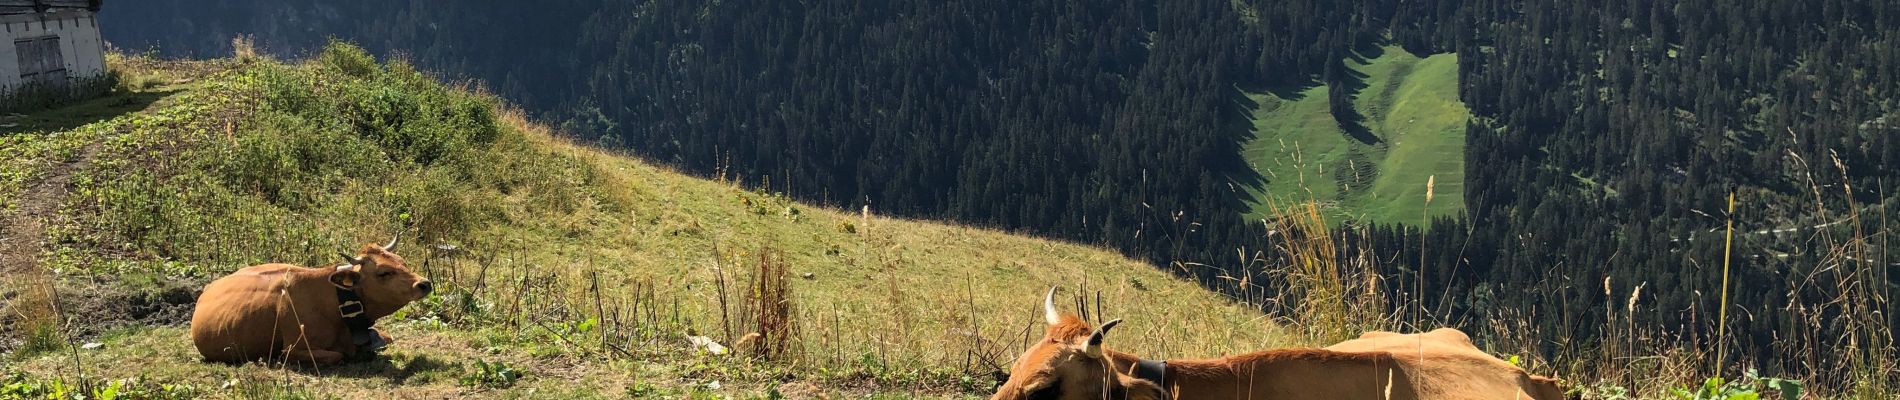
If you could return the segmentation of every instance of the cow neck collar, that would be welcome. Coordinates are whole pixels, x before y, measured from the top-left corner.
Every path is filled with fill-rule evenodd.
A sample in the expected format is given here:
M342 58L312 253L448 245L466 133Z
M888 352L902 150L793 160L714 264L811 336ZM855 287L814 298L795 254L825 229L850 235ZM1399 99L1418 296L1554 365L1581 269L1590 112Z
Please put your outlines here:
M360 355L376 355L376 351L382 351L382 347L390 344L382 338L382 334L376 334L376 330L372 330L371 325L377 323L369 317L369 307L363 303L363 298L354 288L362 288L361 279L357 279L357 283L350 286L331 282L336 288L336 316L344 318L344 326L350 329L350 343L355 346ZM355 268L355 264L336 265L336 271Z
M1115 369L1126 371L1125 373L1135 378L1148 381L1161 388L1165 398L1173 398L1173 391L1168 385L1167 379L1168 371L1168 362L1163 360L1152 360L1143 358L1127 353L1105 350L1105 355L1112 359Z
M336 294L339 302L338 310L346 325L354 332L360 330L368 330L373 323L367 313L367 309L360 296L355 290L341 287L336 287Z
M1133 372L1134 377L1148 381L1161 388L1165 399L1172 397L1172 393L1166 381L1167 371L1167 361L1160 360L1139 359L1134 365Z
M360 296L354 289L337 286L336 293L338 300L338 311L350 333L351 342L361 354L374 354L387 346L387 342L383 340L381 335L371 328L373 323L367 309Z
M345 325L349 330L356 343L363 346L364 337L379 337L371 328L373 322L366 305L357 290L362 285L359 278L357 284L347 287L340 284L333 283L338 301L337 309ZM361 268L351 264L336 266L337 271L342 271L346 269Z

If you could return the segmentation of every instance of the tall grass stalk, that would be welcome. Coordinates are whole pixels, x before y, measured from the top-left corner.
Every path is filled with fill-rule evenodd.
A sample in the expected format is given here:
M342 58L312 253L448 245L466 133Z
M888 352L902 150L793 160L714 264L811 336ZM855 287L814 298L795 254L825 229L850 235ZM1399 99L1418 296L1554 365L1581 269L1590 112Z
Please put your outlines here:
M1417 293L1413 294L1410 299L1414 304L1414 329L1420 332L1425 332L1423 309L1425 271L1427 264L1426 254L1428 250L1427 234L1430 228L1430 221L1429 206L1433 198L1435 186L1435 175L1430 175L1427 180L1425 196L1421 211L1419 262L1416 273L1417 283L1414 289ZM1418 336L1419 361L1423 361L1424 355L1424 335Z
M1728 199L1728 207L1723 258L1723 271L1721 279L1721 292L1719 301L1718 320L1717 350L1716 361L1713 365L1714 371L1713 375L1719 376L1726 359L1726 330L1727 324L1726 320L1728 307L1730 266L1732 254L1733 230L1733 224L1735 205L1735 192L1730 192Z

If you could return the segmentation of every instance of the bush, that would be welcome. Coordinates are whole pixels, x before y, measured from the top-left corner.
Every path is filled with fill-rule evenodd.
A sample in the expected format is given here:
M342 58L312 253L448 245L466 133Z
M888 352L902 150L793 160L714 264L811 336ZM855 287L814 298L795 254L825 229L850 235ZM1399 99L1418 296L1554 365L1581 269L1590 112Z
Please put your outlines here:
M536 161L525 143L497 146L505 135L492 98L446 87L400 63L384 72L363 49L339 42L328 47L313 61L297 67L262 61L245 69L226 86L217 86L212 98L258 98L264 106L247 112L227 130L209 106L186 102L128 123L127 144L110 148L101 160L129 160L94 165L95 185L79 192L100 207L86 225L107 231L108 235L75 234L75 241L104 241L96 245L135 250L142 255L246 263L262 259L310 262L329 261L330 246L373 231L379 236L399 224L420 227L429 238L445 238L478 228L504 214L494 189L504 182L547 182L560 171L547 168L512 168L503 160ZM572 186L550 187L571 198ZM139 147L164 148L161 152L133 151ZM185 138L166 132L197 132Z
M258 68L255 76L263 98L263 103L272 109L279 110L300 111L313 114L299 114L310 116L321 115L316 113L326 113L330 111L318 107L320 100L316 92L311 89L315 80L315 76L304 70L277 65L271 65Z
M484 98L462 94L450 98L450 112L446 120L451 122L457 131L464 132L469 142L480 145L492 144L500 135L500 127L494 110L496 105L491 101Z
M373 56L360 47L353 44L332 38L316 59L317 63L325 68L350 76L360 78L368 78L380 73L381 69Z
M294 159L289 143L277 137L262 135L248 135L236 139L230 155L216 163L227 185L245 192L262 193L274 202L280 201L280 196L296 177L300 164Z

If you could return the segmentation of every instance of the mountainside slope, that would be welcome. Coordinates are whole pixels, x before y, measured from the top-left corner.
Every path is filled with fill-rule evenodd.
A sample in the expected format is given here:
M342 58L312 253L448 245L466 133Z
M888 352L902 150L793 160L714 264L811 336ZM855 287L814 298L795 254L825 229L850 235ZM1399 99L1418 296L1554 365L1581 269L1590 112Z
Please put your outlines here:
M1511 333L1535 332L1545 358L1578 353L1633 360L1686 348L1712 358L1667 369L1737 376L1748 368L1839 389L1866 381L1900 382L1890 370L1842 365L1890 365L1899 318L1885 294L1900 289L1900 244L1888 216L1900 211L1900 101L1900 3L1854 0L1601 2L1241 0L1167 1L896 1L858 4L725 0L519 2L514 0L340 2L317 0L149 0L109 5L99 19L106 38L128 49L156 48L162 54L228 54L239 34L280 55L309 55L330 35L359 40L380 54L401 54L432 71L481 79L540 118L704 177L724 170L751 185L852 209L871 203L883 214L938 217L1111 247L1158 265L1189 265L1203 286L1238 295L1302 260L1275 252L1276 226L1261 225L1237 189L1263 183L1238 153L1253 131L1242 90L1329 84L1327 109L1352 110L1367 137L1376 137L1372 109L1355 104L1383 93L1353 52L1373 43L1396 43L1415 54L1457 53L1459 100L1470 111L1462 191L1443 174L1399 175L1431 168L1417 160L1361 173L1358 162L1328 167L1309 189L1339 191L1336 173L1351 172L1356 194L1384 179L1401 209L1363 212L1343 203L1338 214L1388 215L1407 224L1343 224L1338 234L1357 244L1340 256L1379 261L1388 295L1441 323L1493 327L1528 320ZM1466 212L1418 226L1426 177L1439 177L1431 212ZM1647 385L1649 374L1607 370L1603 379L1624 386ZM1716 241L1731 223L1738 233L1829 226ZM1609 346L1628 336L1679 339ZM1446 196L1469 196L1459 208Z
M1457 54L1439 54L1419 57L1393 45L1369 57L1346 62L1357 86L1345 89L1356 93L1352 105L1361 118L1350 125L1339 123L1328 104L1331 87L1325 85L1249 94L1253 109L1254 138L1243 144L1242 154L1267 181L1262 189L1251 193L1252 216L1270 215L1274 204L1284 205L1311 199L1334 206L1333 212L1348 218L1381 223L1421 223L1427 180L1435 181L1434 199L1429 210L1432 216L1455 215L1463 210L1464 134L1469 112L1457 98Z
M152 106L67 130L23 132L1 141L6 179L27 183L46 179L48 167L91 154L71 172L70 192L47 217L46 242L2 287L8 381L17 390L35 390L138 377L127 389L211 397L328 395L426 397L473 395L555 397L683 393L833 392L853 396L986 395L991 371L1011 359L1040 323L1040 295L1052 285L1089 291L1081 298L1098 318L1125 318L1113 346L1149 356L1201 356L1294 343L1262 315L1140 262L1101 249L967 227L879 217L874 209L844 212L812 207L724 180L708 180L565 141L475 91L441 84L401 62L380 64L352 45L334 45L297 66L252 58L180 64L120 59L114 67L132 75L166 77L144 92ZM438 293L379 323L398 340L383 359L332 370L201 364L184 333L190 302L201 283L246 265L267 262L329 264L335 253L406 231L401 250L413 268L439 282ZM691 333L727 343L747 333L776 329L761 320L788 318L786 339L754 345L769 362L701 354L684 340ZM759 306L759 283L783 280L790 305L777 312ZM486 362L500 362L524 376L516 380ZM63 350L87 342L101 343L72 353Z

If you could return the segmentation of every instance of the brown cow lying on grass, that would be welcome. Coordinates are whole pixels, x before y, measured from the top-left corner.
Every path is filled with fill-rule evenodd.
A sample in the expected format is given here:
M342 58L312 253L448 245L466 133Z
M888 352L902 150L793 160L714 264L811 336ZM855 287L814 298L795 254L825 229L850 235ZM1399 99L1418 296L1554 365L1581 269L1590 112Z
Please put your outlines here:
M406 269L403 258L393 252L397 243L394 238L386 245L367 244L357 257L345 256L346 264L323 268L307 268L286 264L266 264L247 267L210 283L197 300L190 328L192 339L206 361L234 363L280 357L283 361L328 364L372 355L390 340L387 336L371 327L375 321L432 292L432 283Z
M1215 359L1152 361L1102 348L1103 336L1121 320L1111 320L1097 329L1071 314L1061 314L1054 308L1053 287L1044 303L1048 326L1044 338L1024 353L992 400L1121 399L1151 400L1162 399L1365 399L1369 400L1442 399L1521 399L1556 400L1564 398L1555 380L1532 375L1475 348L1464 333L1447 327L1416 336L1377 331L1324 349L1277 349Z

